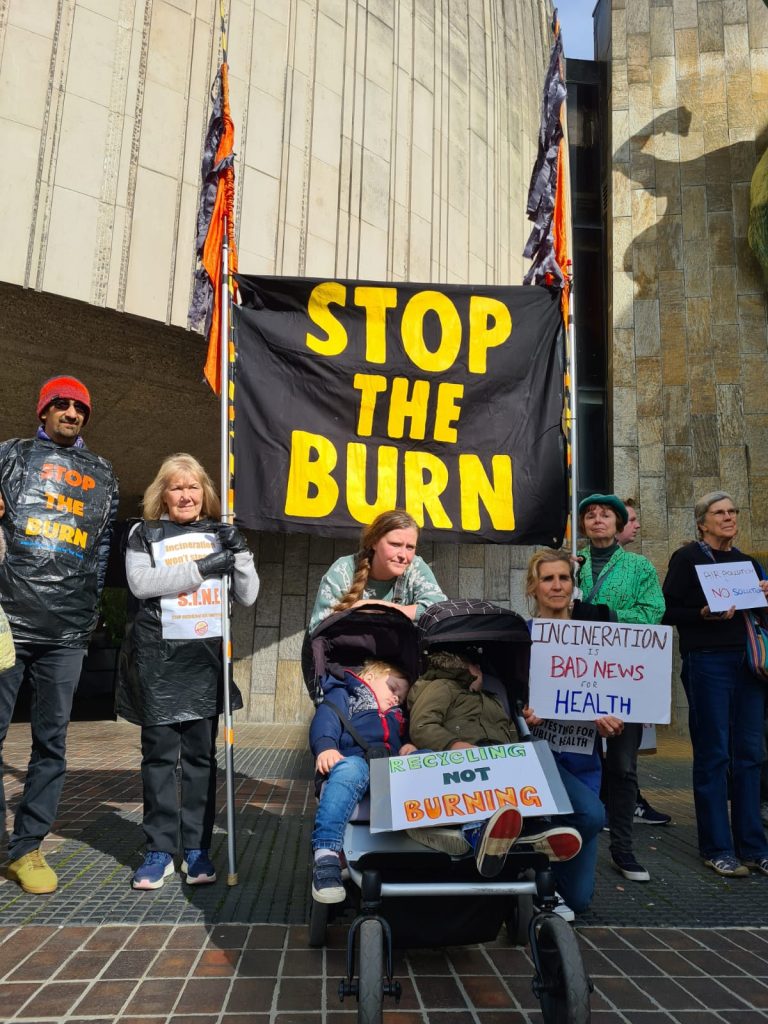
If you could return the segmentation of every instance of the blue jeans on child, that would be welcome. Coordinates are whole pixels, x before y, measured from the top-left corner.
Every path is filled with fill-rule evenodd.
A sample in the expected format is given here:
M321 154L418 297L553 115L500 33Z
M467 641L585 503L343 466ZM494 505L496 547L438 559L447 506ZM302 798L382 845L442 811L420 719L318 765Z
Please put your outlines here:
M340 852L346 826L354 812L356 806L368 791L370 778L369 767L364 757L348 756L337 762L332 768L322 790L312 835L312 850L327 849Z

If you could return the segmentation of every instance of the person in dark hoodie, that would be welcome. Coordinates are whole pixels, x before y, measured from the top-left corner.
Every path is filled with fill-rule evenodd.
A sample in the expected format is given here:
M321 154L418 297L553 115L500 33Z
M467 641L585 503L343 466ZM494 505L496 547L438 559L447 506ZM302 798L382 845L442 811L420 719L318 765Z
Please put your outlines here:
M173 872L179 834L184 856L180 867L188 884L209 884L217 879L209 851L215 814L216 774L216 736L222 708L221 577L232 572L234 599L245 606L255 603L260 583L245 539L235 526L219 522L220 503L209 475L194 457L183 452L167 458L143 496L144 519L129 532L125 573L135 601L121 652L116 713L141 727L144 824L147 852L132 881L133 889L158 889ZM240 707L238 690L233 686L231 706ZM177 763L181 774L180 793L177 778Z
M59 880L40 849L55 819L66 772L66 738L73 700L90 636L97 623L99 599L105 581L112 529L118 506L118 486L110 462L87 449L80 434L91 416L92 404L88 389L75 377L64 375L48 379L41 387L37 403L38 428L34 438L8 440L0 444L0 524L9 552L0 569L0 599L10 624L16 651L15 665L0 674L0 750L11 722L18 692L24 682L29 687L32 752L9 843L10 864L5 874L26 892L40 895L55 891ZM5 798L0 784L0 832L5 821Z
M309 731L310 747L316 759L316 771L324 778L312 836L313 864L312 895L317 902L328 904L343 902L345 898L340 859L345 828L359 802L368 791L370 778L366 751L345 725L344 720L349 721L356 734L369 747L381 747L383 756L412 753L416 749L411 743L403 743L405 723L401 707L407 696L410 684L400 670L388 663L371 660L355 671L344 670L342 679L328 673L322 684L324 699L315 712Z

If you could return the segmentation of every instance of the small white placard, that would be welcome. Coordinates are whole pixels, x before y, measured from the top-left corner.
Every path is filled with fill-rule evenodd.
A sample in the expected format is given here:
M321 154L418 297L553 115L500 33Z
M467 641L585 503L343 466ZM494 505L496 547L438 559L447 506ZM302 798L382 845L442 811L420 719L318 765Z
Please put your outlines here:
M222 636L221 577L212 577L203 581L196 590L160 597L162 638L169 640L208 639ZM152 544L155 565L171 566L202 558L221 549L217 536L213 533L198 533L165 538Z
M672 628L665 626L564 620L534 619L531 628L532 637L529 704L539 718L585 721L612 714L626 722L670 723L672 655Z
M534 738L546 740L552 750L561 753L570 753L591 754L594 748L597 729L593 723L580 721L576 722L560 721L549 719L544 721L539 725L531 727L531 732Z
M570 806L548 747L543 743L526 742L430 752L373 760L371 764L371 832L449 825L457 826L490 817L500 807L513 806L524 816L568 813Z
M759 586L759 580L752 561L745 561L721 563L710 563L695 566L708 606L712 612L726 611L733 607L743 609L766 607L768 601Z

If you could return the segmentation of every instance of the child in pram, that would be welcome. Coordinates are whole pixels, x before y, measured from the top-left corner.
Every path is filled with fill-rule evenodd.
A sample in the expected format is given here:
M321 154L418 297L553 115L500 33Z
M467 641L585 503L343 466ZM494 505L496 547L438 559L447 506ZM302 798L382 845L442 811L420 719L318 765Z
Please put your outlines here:
M345 899L340 860L344 831L358 804L368 791L370 774L366 754L377 748L382 756L412 753L415 749L412 744L402 742L405 731L405 724L402 710L410 685L402 670L387 662L367 660L360 669L340 671L341 679L329 671L321 683L324 699L317 709L310 727L310 744L318 775L327 777L322 786L312 839L313 863L312 897L320 903L340 903Z
M470 646L460 653L453 644L453 649L432 649L427 660L427 669L411 690L408 698L410 735L417 748L441 750L468 748L480 745L515 742L519 739L510 713L504 688L498 679L480 667L480 653ZM483 823L469 823L459 828L425 828L409 830L409 835L419 842L455 856L473 851L480 875L491 878L500 872L510 849L515 844L548 856L561 889L565 888L579 909L586 909L583 902L567 883L573 872L562 873L559 867L567 861L576 862L582 845L582 828L590 836L599 832L603 819L602 806L578 787L565 784L575 808L573 815L558 816L556 823L550 819L530 817L524 822L516 808L501 808Z

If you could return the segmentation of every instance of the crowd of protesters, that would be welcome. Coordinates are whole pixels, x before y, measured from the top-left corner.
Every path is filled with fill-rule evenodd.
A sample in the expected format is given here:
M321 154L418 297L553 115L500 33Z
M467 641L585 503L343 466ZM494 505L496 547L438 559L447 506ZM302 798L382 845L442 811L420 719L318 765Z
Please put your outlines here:
M260 583L245 539L235 526L221 522L219 501L207 472L194 457L181 453L165 460L143 496L143 518L132 525L127 536L126 571L130 596L129 621L120 657L116 708L119 715L140 726L146 855L131 879L136 889L158 889L174 871L177 857L187 884L211 884L217 877L210 853L215 812L217 727L223 699L220 615L222 578L231 578L234 599L248 606L256 600ZM56 816L66 769L66 733L88 640L96 624L118 502L118 484L109 461L89 451L81 435L92 413L91 395L83 382L65 374L44 382L38 397L36 435L0 443L0 603L15 647L6 665L0 659L0 755L22 683L29 687L32 752L10 835L8 876L31 894L53 893L59 881L40 850ZM634 503L610 494L592 494L579 504L579 528L586 542L576 559L563 550L539 550L529 563L526 591L534 616L675 625L679 633L694 759L693 781L699 848L704 864L728 878L768 872L768 846L760 815L760 778L764 760L765 687L746 665L746 625L742 613L710 611L695 566L747 559L734 545L739 513L727 491L705 494L695 505L696 539L673 554L663 588L649 559L627 550L640 526ZM313 719L309 740L323 781L314 838L314 898L331 904L344 898L339 854L344 827L368 785L368 766L350 722L389 752L465 747L515 738L509 708L470 652L449 664L438 657L420 680L407 679L396 665L370 660L324 680L326 698ZM417 839L452 856L474 856L481 875L495 874L518 842L549 853L563 898L578 912L592 899L599 830L607 826L612 864L627 880L643 882L651 877L632 852L633 823L668 824L670 816L654 810L638 790L637 761L643 726L606 715L597 719L589 751L555 758L574 811L551 829L504 811L462 830L428 829ZM416 554L419 527L407 513L393 509L364 529L359 553L338 559L323 577L309 621L312 631L333 613L371 603L391 605L413 620L445 596L427 563ZM539 726L535 708L526 708L527 724ZM0 786L0 824L5 830L5 798ZM753 559L764 594L768 582ZM189 603L209 614L188 614Z

